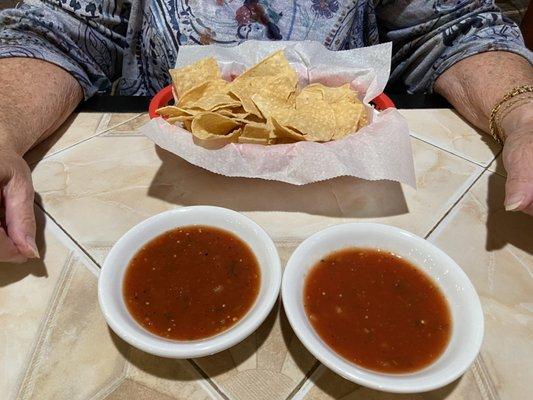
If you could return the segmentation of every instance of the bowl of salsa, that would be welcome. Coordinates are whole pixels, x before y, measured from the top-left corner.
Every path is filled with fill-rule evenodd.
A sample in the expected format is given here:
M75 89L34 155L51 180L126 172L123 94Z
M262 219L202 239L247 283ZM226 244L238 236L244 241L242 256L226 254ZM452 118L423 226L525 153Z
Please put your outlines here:
M452 259L431 243L406 231L386 225L367 223L340 224L319 232L305 240L295 251L285 267L282 285L283 304L291 326L306 348L323 364L346 379L377 390L400 393L416 393L440 388L461 376L471 364L479 352L483 337L484 321L479 298L471 282L463 271Z
M266 232L254 222L240 213L219 207L196 206L172 210L151 217L132 228L114 245L106 259L99 276L98 293L100 306L108 324L115 333L131 345L154 355L175 358L188 358L206 356L226 349L245 339L264 321L277 299L281 283L281 267L278 253L273 242Z

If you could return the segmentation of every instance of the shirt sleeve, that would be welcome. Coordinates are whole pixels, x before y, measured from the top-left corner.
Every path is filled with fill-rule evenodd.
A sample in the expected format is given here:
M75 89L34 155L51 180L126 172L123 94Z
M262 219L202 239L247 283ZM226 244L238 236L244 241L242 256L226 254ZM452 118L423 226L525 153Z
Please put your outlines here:
M43 1L31 0L22 4L17 9L7 9L0 13L0 58L13 57L24 57L40 59L53 63L67 71L80 83L86 99L98 92L109 92L113 81L120 76L123 53L128 44L125 39L130 8L126 2L110 0L61 0L53 4Z
M438 76L458 61L479 53L498 50L512 52L523 56L531 63L533 59L532 54L525 46L518 26L502 14L493 1L483 0L416 0L412 1L402 0L381 0L376 9L381 41L393 41L393 53L391 81L402 81L410 92L431 91Z

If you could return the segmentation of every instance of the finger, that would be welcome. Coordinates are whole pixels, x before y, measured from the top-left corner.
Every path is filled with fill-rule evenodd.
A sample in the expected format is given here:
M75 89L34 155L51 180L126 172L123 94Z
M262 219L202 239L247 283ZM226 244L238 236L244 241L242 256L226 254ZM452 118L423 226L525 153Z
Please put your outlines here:
M507 211L525 211L533 202L533 180L519 170L517 171L509 169L506 184L506 188L505 207Z
M7 235L4 229L0 227L0 262L4 262L21 263L27 261L27 257L21 254L10 238Z
M36 224L33 203L34 197L34 193L29 172L27 176L18 175L14 176L4 188L4 203L5 207L7 231L10 238L21 254L28 258L39 258L39 253L35 242Z
M533 147L531 141L531 135L527 134L514 134L508 138L504 147L503 159L505 167L507 171L505 206L506 210L511 211L524 211L533 201Z

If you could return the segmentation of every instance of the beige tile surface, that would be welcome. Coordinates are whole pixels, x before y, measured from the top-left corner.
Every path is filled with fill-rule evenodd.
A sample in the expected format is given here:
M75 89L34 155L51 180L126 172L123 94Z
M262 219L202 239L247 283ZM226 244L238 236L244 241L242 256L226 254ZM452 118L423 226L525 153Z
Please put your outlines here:
M455 110L443 109L407 110L400 110L400 112L407 120L413 136L486 167L494 158L500 150L500 146L491 139L491 138L467 123Z
M481 353L486 371L487 380L502 399L523 399L531 397L530 383L533 379L533 371L531 364L533 353L533 217L520 213L506 212L503 208L505 178L488 170L431 236L430 239L457 261L472 281L481 298L485 319L485 338Z
M136 131L143 125L149 121L149 117L147 113L143 113L138 115L123 123L117 124L113 118L109 123L110 129L103 134L107 136L120 135L140 135ZM117 116L121 114L113 114Z
M463 377L452 383L440 389L424 393L414 394L395 394L382 392L366 388L346 380L323 366L320 366L294 397L293 400L331 400L335 399L350 400L470 400L495 400L494 393L489 391L490 389L485 386L483 379L483 375L478 366L479 362L477 360L474 365Z
M309 353L297 338L292 330L279 302L265 322L249 337L239 344L226 351L212 356L197 359L193 360L229 398L247 400L267 400L286 399L305 378L307 373L314 367L317 362L313 356ZM284 243L276 243L281 259L284 266L297 244L292 242Z
M131 393L138 389L138 394L128 398L151 399L152 397L145 397L144 392L152 393L155 399L162 398L201 400L221 398L217 389L199 374L194 366L187 360L176 360L154 356L130 347L126 356L128 363L124 382L121 382L116 391L111 392L111 398L121 393Z
M99 136L44 160L35 169L33 175L36 189L45 208L59 224L87 249L95 247L99 257L105 256L100 250L112 245L130 227L153 214L175 207L204 204L228 207L243 212L259 223L276 239L301 239L323 228L339 223L354 221L378 221L402 227L423 236L427 234L481 171L480 167L414 138L413 144L418 190L387 181L377 182L363 181L351 178L342 178L299 187L282 183L252 179L230 178L214 174L194 166L171 154L157 148L145 136L113 136Z
M370 390L344 380L316 362L295 336L279 304L260 328L246 340L221 354L190 361L158 358L130 347L109 330L98 308L96 292L98 270L50 220L40 219L40 226L46 225L39 243L45 262L4 269L0 264L0 391L2 399L195 399L351 399L390 400L403 399L480 399L487 400L526 399L529 395L529 383L533 378L529 360L533 359L533 305L531 301L533 257L533 218L503 211L504 177L489 171L497 167L493 162L479 179L483 169L466 158L486 166L494 155L452 116L437 112L430 118L419 112L419 126L430 125L431 118L440 118L439 127L412 141L418 190L388 182L369 182L345 178L300 187L258 180L229 178L209 173L159 149L134 131L147 120L146 115L103 115L95 129L101 134L55 154L51 153L32 172L39 199L49 214L101 264L112 245L127 229L148 216L175 207L200 204L222 205L245 213L265 227L275 240L284 264L300 240L324 227L348 221L377 221L399 226L423 236L431 231L430 239L459 262L472 280L483 302L486 334L482 352L470 370L461 379L437 391L416 395L393 395ZM433 231L434 226L445 216L443 222ZM461 198L474 181L474 186Z
M0 391L2 399L14 399L31 354L33 345L39 333L40 327L58 281L66 264L70 263L70 250L49 230L43 230L46 223L43 215L38 212L38 236L37 240L42 259L22 265L0 263Z
M97 134L99 130L103 115L99 113L73 113L56 132L32 149L25 157L29 164L33 164L47 156L72 146Z
M107 113L103 115L102 120L99 132L103 132L114 128L124 124L142 115L141 113Z
M124 398L146 398L177 399L190 398L195 400L217 398L216 391L205 382L189 361L164 359L146 354L131 347L115 335L108 327L99 308L97 297L97 267L84 264L72 257L72 261L67 265L59 282L35 346L19 391L18 399L55 400L63 399Z
M530 383L533 379L531 364L533 356L533 306L531 294L533 290L533 218L520 213L507 213L503 208L504 187L505 181L503 177L488 171L482 176L433 233L429 238L456 260L469 276L481 298L485 319L485 337L480 356L461 379L439 390L417 395L394 395L371 390L349 382L322 366L314 373L293 399L340 399L347 400L366 399L379 400L414 399L469 399L525 399L530 397Z
M74 259L67 265L45 321L44 328L38 340L19 392L19 398L40 400L49 399L88 399L123 376L125 365L125 361L120 352L120 345L125 352L127 346L117 340L116 346L106 325L97 303L97 280L94 272L85 267L82 263Z
M25 157L29 164L34 164L46 157L73 146L96 135L108 130L121 125L139 116L139 113L106 113L108 114L83 112L81 113L73 113L57 131L45 140L28 152Z
M294 334L283 311L280 303L278 303L265 322L248 338L241 343L224 352L215 355L194 360L197 366L203 370L220 389L224 394L233 399L284 399L304 380L306 375L316 365L316 360L303 346ZM145 353L132 349L130 353L130 360L136 360L128 370L129 376L160 393L172 395L173 385L166 386L165 380L154 379L154 375L161 376L169 376L176 373L176 362L150 356ZM283 266L299 243L299 241L278 241L276 244ZM91 253L96 256L97 261L103 261L109 248L96 246L91 248ZM150 375L142 371L150 370ZM194 395L188 394L190 399Z
M118 398L190 399L197 400L220 398L216 389L203 378L188 360L164 360L133 349L110 331L100 311L97 298L97 275L99 270L54 223L37 210L38 220L38 244L43 260L22 265L0 264L0 326L0 399L13 399L60 400Z
M129 400L137 398L139 399L162 400L171 400L175 398L166 395L155 390L149 388L137 382L127 379L120 384L117 389L113 391L110 395L105 398L108 400Z

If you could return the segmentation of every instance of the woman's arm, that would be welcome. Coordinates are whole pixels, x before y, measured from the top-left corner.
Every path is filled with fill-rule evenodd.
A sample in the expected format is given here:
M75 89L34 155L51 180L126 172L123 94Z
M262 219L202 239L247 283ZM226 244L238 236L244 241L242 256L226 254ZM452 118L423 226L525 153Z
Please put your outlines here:
M125 46L130 7L129 3L116 0L78 0L74 2L47 2L35 0L27 0L19 8L6 10L0 13L0 261L22 262L37 255L35 244L35 220L33 212L33 189L29 169L22 157L25 152L56 129L68 116L83 97L87 98L98 92L111 90L112 80L120 76L123 50Z
M383 1L378 4L377 11L382 41L392 41L394 50L392 80L402 81L409 91L430 91L434 89L448 99L466 119L484 131L488 131L490 113L493 107L514 87L532 83L532 66L533 54L525 47L518 26L502 15L492 0L429 1L423 0L403 0ZM508 210L523 210L533 215L533 174L532 170L533 146L531 115L531 101L510 113L502 120L502 126L508 137L504 149L503 157L508 176L505 205Z
M486 132L489 131L489 119L492 108L511 90L518 86L526 84L533 85L533 68L527 60L520 56L511 53L498 51L478 54L460 61L441 74L435 83L434 89L443 96L471 123ZM501 123L507 137L504 146L503 159L507 174L505 206L509 210L522 210L533 215L533 93L531 98L505 116Z
M70 74L57 66L44 61L27 58L0 59L0 204L5 214L5 226L0 222L0 261L22 262L38 255L34 237L36 231L33 203L34 195L29 167L21 156L36 143L44 139L58 128L81 100L83 95L80 85Z

